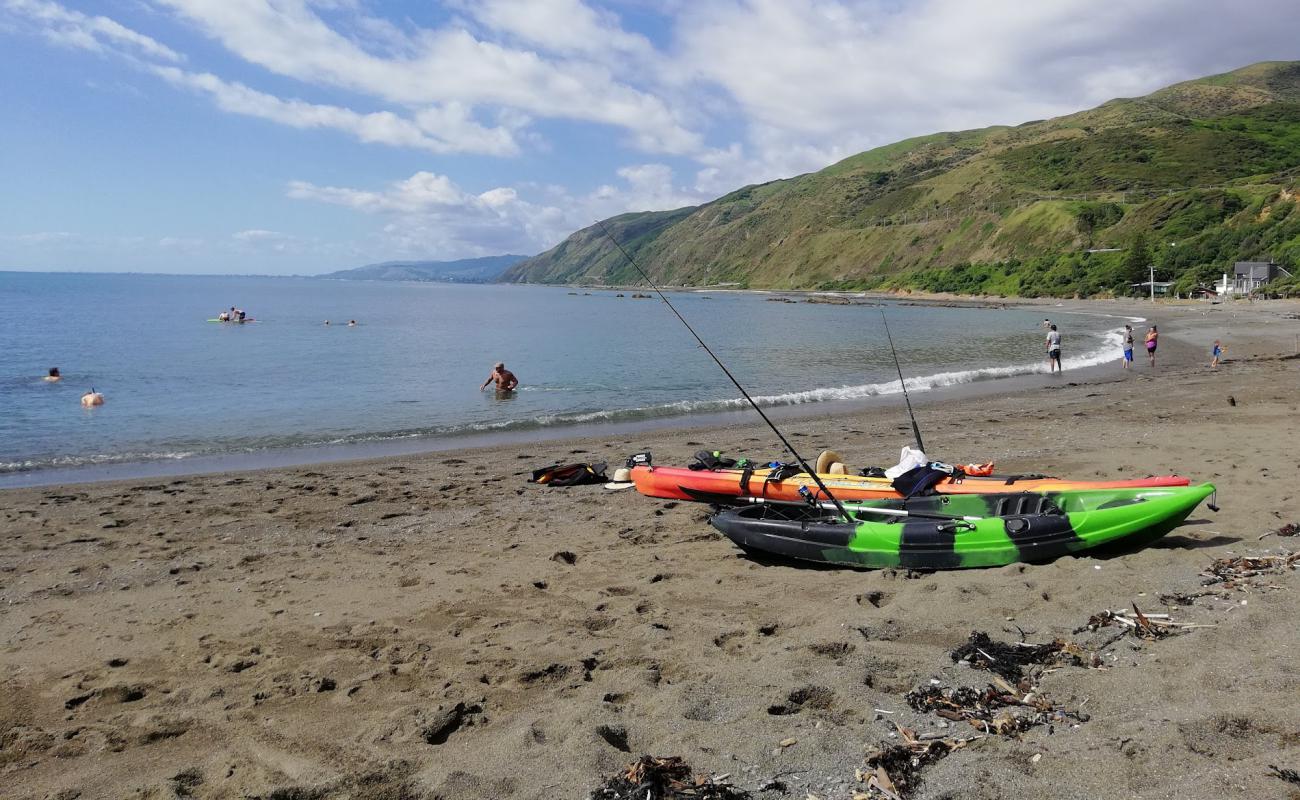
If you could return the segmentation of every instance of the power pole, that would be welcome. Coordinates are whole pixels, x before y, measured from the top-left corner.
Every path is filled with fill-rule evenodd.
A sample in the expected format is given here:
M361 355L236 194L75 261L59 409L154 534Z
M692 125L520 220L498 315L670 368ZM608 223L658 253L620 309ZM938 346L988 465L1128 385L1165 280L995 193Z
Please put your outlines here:
M1150 271L1150 279L1149 283L1150 289L1150 300L1153 304L1155 299L1154 288L1154 265L1153 263L1149 265Z

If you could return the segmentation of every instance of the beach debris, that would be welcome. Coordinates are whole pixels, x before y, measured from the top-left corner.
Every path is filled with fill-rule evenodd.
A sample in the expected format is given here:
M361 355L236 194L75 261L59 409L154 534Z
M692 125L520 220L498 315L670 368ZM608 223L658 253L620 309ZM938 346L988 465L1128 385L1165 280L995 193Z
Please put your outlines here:
M1163 593L1158 596L1158 600L1162 605L1175 607L1193 605L1196 599L1203 597L1222 597L1223 593L1212 591L1200 591L1202 592L1181 593L1177 592L1171 593Z
M981 737L975 736L964 738L955 737L933 738L918 737L914 731L895 723L898 742L882 742L866 759L869 770L858 770L855 775L858 781L866 784L867 793L856 793L853 798L887 798L891 800L900 800L915 790L920 784L919 770L943 758L952 752Z
M680 757L656 757L644 755L588 795L591 800L749 800L751 794L725 781L725 775L719 778L695 777L692 768Z
M1120 626L1125 632L1146 640L1156 640L1180 633L1190 629L1215 626L1205 624L1173 622L1168 614L1147 614L1140 611L1134 603L1132 612L1104 610L1092 616L1084 626L1075 630L1075 634L1085 631L1096 631L1103 627Z
M954 662L966 662L974 668L988 670L1009 681L1020 682L1025 676L1026 668L1040 665L1051 666L1068 663L1078 666L1097 666L1095 654L1086 651L1079 645L1059 639L1045 644L1035 645L1023 642L1006 643L993 640L985 633L973 630L968 641L949 653Z
M1282 588L1272 585L1260 586L1254 579L1269 575L1276 575L1295 570L1300 559L1300 552L1294 553L1284 552L1277 556L1234 557L1215 559L1208 568L1201 573L1204 586L1221 585L1224 589L1246 591L1252 588Z
M1043 695L1032 688L1025 692L998 677L992 683L982 690L969 687L945 688L932 685L914 690L905 695L905 700L914 710L922 712L930 711L947 720L967 723L988 735L1015 736L1035 726L1088 721L1086 714L1057 707Z
M1259 540L1271 535L1283 537L1291 537L1300 535L1300 525L1295 522L1290 522L1276 529L1271 530L1258 537Z
M1281 768L1274 765L1269 765L1270 771L1268 775L1290 783L1300 785L1300 773L1293 769Z

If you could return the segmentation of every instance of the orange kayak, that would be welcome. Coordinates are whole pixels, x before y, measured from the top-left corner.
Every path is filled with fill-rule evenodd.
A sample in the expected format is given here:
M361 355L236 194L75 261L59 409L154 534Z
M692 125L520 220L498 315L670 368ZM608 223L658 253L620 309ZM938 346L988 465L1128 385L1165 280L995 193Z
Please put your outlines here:
M700 499L693 492L711 495L752 496L784 501L801 501L800 490L806 487L818 499L824 499L817 485L807 473L800 473L781 480L767 480L768 469L753 470L747 477L741 469L695 470L679 467L657 467L637 466L631 470L633 482L640 493L651 497L692 500ZM934 487L935 492L950 494L971 494L1106 489L1170 487L1190 485L1189 478L1174 475L1110 481L1073 480L1052 477L1007 475L1001 476L945 478ZM890 479L836 474L818 474L824 484L840 501L897 499L902 496L892 488Z

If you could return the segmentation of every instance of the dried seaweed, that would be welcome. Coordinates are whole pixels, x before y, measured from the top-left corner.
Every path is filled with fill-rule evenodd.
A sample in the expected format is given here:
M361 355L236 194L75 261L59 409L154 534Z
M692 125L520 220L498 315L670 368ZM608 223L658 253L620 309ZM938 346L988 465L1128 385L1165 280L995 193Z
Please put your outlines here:
M1021 695L1014 686L1002 681L1000 685L990 685L982 690L966 687L948 689L932 686L914 690L904 697L908 705L918 712L931 711L945 719L957 722L966 722L986 734L1014 736L1035 726L1071 722L1085 722L1089 718L1086 714L1059 708L1041 694L1031 691Z
M1201 584L1207 586L1220 584L1226 589L1246 590L1256 585L1253 579L1267 575L1273 575L1295 570L1300 559L1300 553L1285 553L1276 556L1241 557L1215 559L1207 569L1200 574L1205 578Z
M1270 535L1274 535L1282 537L1291 537L1300 535L1300 524L1293 522L1284 525L1279 528L1270 531L1257 538L1262 539Z
M923 740L917 737L913 730L895 724L900 743L882 742L874 752L868 755L866 761L872 771L857 774L858 780L866 783L867 790L877 796L894 800L908 795L920 785L919 771L926 766L939 760L978 737L964 739L953 737Z
M1067 650L1067 643L1059 639L1047 644L1037 645L1022 643L1004 643L990 639L986 632L972 631L969 641L951 652L950 656L954 662L966 660L974 667L991 671L1012 682L1019 682L1023 677L1027 667L1057 663L1063 650Z
M1270 765L1270 770L1269 775L1294 784L1300 785L1300 773L1293 769L1281 768L1274 765Z
M728 783L703 777L695 778L691 767L679 757L659 758L647 755L630 764L624 771L608 779L602 786L591 793L590 800L748 800L751 794Z

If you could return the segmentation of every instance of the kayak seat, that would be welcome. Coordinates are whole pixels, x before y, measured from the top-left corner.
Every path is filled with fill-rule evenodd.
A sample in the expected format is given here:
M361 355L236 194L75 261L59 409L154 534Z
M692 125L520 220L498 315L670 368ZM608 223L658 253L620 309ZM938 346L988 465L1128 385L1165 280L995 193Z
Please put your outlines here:
M1044 515L1061 515L1065 513L1046 495L1040 494L1027 493L1023 494L999 496L991 515L1000 517L1005 516Z

